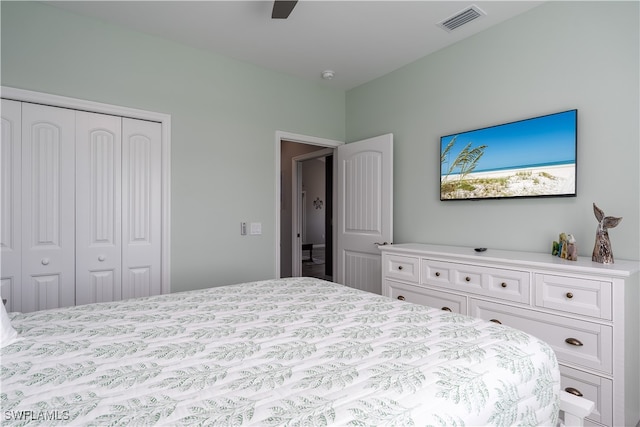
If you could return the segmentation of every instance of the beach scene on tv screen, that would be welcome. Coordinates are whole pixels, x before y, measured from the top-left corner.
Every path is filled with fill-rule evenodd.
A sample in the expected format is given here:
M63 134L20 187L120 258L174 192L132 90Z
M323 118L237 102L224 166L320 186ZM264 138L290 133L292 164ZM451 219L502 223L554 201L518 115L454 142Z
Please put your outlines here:
M576 126L577 110L563 112L447 136L441 138L441 200L547 196L570 196L576 194Z

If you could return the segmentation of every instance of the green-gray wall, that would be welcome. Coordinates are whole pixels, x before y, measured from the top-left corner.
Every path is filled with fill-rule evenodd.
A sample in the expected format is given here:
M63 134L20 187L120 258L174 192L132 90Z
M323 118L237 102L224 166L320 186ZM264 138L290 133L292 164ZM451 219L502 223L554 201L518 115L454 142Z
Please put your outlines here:
M582 256L590 256L596 225L591 206L594 201L609 215L625 217L620 225L610 231L615 257L638 259L640 230L639 71L638 2L551 2L353 90L345 92L146 35L140 34L38 3L2 1L1 6L1 85L172 114L172 239L171 254L172 291L274 277L275 215L275 130L350 141L389 132L395 133L395 242L414 241L540 251L547 251L559 232L574 233ZM440 135L571 108L579 108L578 198L443 203L438 200L438 139ZM239 222L262 222L263 236L241 236Z
M640 253L640 178L639 123L640 111L639 2L550 2L366 84L347 92L347 140L352 141L388 132L394 132L394 242L425 242L546 252L561 231L576 236L580 256L591 257L597 223L591 206L594 202L610 216L623 216L622 223L609 231L615 258L639 259ZM578 108L578 197L572 198L527 199L439 202L439 136L574 108Z
M275 277L275 130L340 140L345 139L345 92L293 78L286 75L75 15L50 6L33 2L4 2L0 3L2 16L1 85L170 114L172 118L171 288L175 291ZM240 221L262 222L262 236L240 236Z

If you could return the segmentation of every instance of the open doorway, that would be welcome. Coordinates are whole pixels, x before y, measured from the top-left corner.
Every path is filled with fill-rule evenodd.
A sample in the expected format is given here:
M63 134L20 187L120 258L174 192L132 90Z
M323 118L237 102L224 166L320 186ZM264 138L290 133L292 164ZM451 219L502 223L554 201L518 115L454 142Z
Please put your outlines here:
M333 154L333 148L312 144L308 144L283 139L280 143L280 249L280 277L293 277L313 274L314 277L331 278L333 263L332 251L333 239L332 225L333 185L332 157L326 158ZM327 168L329 168L329 177L327 180ZM331 187L327 194L327 186ZM332 200L327 200L328 195Z
M292 276L316 277L326 280L332 280L333 276L333 149L323 149L292 158L292 206L294 210L292 225Z
M345 144L343 141L334 140L276 130L275 135L275 203L275 220L274 277L292 277L292 259L293 255L292 244L292 223L293 219L292 198L293 189L292 184L292 158L302 154L327 148L334 149ZM336 244L335 227L331 234L332 246ZM336 266L335 249L331 257L332 266ZM331 209L335 208L335 194L332 194Z

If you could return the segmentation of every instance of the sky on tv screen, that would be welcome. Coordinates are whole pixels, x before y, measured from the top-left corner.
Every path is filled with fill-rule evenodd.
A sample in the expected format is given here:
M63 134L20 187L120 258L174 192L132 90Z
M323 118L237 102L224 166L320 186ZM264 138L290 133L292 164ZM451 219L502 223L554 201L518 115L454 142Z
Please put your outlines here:
M549 165L574 164L576 160L576 110L564 112L486 128L446 136L441 138L441 150L443 150L452 139L458 137L449 154L450 159L455 159L463 148L471 142L471 148L478 147L483 145L487 146L474 171L476 172ZM448 168L448 162L444 162L442 166L441 174L446 175Z

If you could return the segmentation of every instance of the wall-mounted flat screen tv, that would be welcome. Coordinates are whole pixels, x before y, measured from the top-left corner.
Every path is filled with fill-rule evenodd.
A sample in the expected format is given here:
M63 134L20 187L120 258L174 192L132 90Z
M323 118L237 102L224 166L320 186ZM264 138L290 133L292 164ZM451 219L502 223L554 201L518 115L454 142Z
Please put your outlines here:
M577 160L577 109L566 111L440 137L441 164L440 187L440 200L468 200L534 197L563 197L576 196Z

